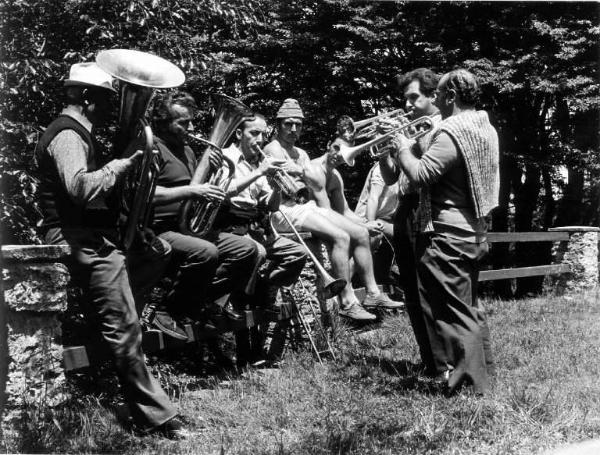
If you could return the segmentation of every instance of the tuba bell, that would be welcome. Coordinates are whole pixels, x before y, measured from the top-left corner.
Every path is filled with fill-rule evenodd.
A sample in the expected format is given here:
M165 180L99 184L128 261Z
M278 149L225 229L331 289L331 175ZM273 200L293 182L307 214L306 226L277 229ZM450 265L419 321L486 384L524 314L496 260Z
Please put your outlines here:
M190 140L202 142L207 146L190 182L191 185L196 184L209 183L219 185L225 192L233 177L235 170L235 165L224 158L228 167L229 175L222 181L221 169L210 170L209 158L211 149L215 149L221 152L222 148L226 146L236 129L246 120L254 117L253 112L243 103L223 94L213 94L212 99L215 109L215 118L208 140L194 136L190 136ZM182 234L204 237L211 229L221 204L208 201L190 199L182 203L179 215L179 229Z
M158 154L154 151L153 134L146 118L146 112L156 89L172 88L181 85L185 80L185 76L179 68L165 59L149 53L126 49L113 49L99 52L95 60L98 66L119 81L120 104L119 115L119 126L115 142L115 149L121 154L132 141L143 138L144 152L140 165L125 180L120 200L121 211L128 217L122 228L122 240L125 250L130 249L137 235L144 233L150 220L152 203L159 172Z

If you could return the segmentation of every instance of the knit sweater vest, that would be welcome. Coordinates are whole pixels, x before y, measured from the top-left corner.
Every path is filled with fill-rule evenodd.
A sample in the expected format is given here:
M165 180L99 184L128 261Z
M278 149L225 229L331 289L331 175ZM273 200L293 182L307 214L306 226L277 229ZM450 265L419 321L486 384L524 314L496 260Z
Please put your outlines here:
M74 203L61 182L58 170L55 161L49 154L47 148L54 138L63 130L74 130L89 147L90 153L94 153L95 143L90 133L76 120L66 115L61 115L48 126L38 142L35 152L38 173L40 182L38 188L39 204L43 217L41 228L44 233L49 228L61 225L66 226L81 226L83 222L83 208Z
M498 203L500 181L499 168L499 149L497 132L491 124L486 111L466 111L449 117L443 121L436 130L436 136L443 132L450 136L462 157L465 163L468 184L476 218L485 217ZM420 231L432 231L431 206L431 200L429 196L425 202L421 193L420 222Z

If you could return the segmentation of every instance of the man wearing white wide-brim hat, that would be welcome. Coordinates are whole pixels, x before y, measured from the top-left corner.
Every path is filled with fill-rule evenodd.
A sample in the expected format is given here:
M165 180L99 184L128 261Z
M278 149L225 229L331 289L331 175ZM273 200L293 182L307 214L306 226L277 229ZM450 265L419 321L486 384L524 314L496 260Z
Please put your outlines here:
M141 348L141 331L132 289L130 282L151 282L160 276L141 278L127 272L135 258L133 254L127 257L120 247L117 226L117 211L110 202L115 186L140 159L141 151L126 159L114 159L101 167L99 147L94 137L94 127L105 122L111 112L115 95L112 78L94 63L80 63L72 66L65 82L66 107L56 119L47 127L36 148L36 159L40 173L39 203L42 214L41 234L49 244L70 244L73 257L72 276L84 290L88 303L90 321L97 325L104 341L108 344L134 423L140 431L147 432L157 430L170 437L178 437L182 430L173 405L154 377L148 371ZM168 245L156 241L146 254L145 261L154 260L153 266L157 274L163 269L170 253Z

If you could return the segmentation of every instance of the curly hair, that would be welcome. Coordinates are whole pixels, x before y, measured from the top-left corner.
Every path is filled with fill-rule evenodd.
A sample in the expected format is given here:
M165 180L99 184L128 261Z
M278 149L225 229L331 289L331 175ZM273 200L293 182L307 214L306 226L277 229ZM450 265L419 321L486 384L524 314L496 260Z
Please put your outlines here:
M348 128L351 129L355 128L353 123L352 118L347 115L341 115L336 124L336 128L337 132L341 135L344 128Z
M445 88L450 89L455 91L461 103L468 106L474 106L478 101L480 92L479 85L475 76L470 72L464 69L457 69L448 73L444 76L445 80Z
M197 105L193 97L187 92L177 90L157 95L154 101L152 112L152 128L158 132L164 131L172 119L173 115L171 107L176 104L187 108L193 111L197 110Z
M420 90L422 94L429 97L433 96L435 90L439 81L439 76L431 70L427 68L419 68L401 75L398 75L397 78L399 89L403 92L410 83L414 80L418 80L420 85Z

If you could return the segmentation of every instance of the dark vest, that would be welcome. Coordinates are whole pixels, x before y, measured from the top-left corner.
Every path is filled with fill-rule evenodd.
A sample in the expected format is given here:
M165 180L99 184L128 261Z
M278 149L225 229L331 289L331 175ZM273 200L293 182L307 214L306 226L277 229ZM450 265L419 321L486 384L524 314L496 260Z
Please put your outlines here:
M43 216L42 227L43 234L49 228L60 226L65 227L78 227L83 225L84 207L75 204L70 197L63 185L58 173L57 167L55 162L48 152L47 147L56 136L63 130L70 129L77 133L87 144L91 153L95 153L94 141L90 133L77 121L67 115L61 115L48 126L37 144L35 153L40 181L38 189L39 201L39 206Z

